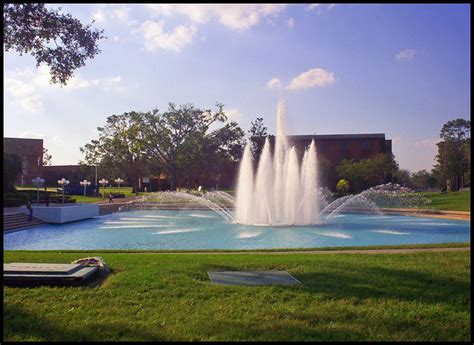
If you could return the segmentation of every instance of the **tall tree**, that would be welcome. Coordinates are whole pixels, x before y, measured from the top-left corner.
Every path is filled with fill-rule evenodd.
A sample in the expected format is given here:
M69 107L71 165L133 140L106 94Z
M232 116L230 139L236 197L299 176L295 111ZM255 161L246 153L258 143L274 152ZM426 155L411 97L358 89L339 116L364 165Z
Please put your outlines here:
M209 109L204 110L196 108L192 104L188 104L177 106L173 103L169 103L169 109L165 112L161 113L156 109L151 112L144 113L142 117L141 129L143 130L143 137L142 144L148 154L153 165L162 168L170 178L171 190L176 190L178 183L178 172L186 163L186 159L190 157L190 152L197 147L202 144L203 139L211 124L218 122L225 122L227 118L223 109L223 104L217 103L217 109L214 113Z
M77 19L68 14L61 14L59 9L47 9L43 3L4 3L3 12L4 51L16 50L21 55L25 53L30 54L35 58L37 68L42 62L50 66L51 76L51 82L66 85L68 79L72 77L75 69L84 66L87 59L91 59L100 52L97 42L106 37L102 36L103 30L92 29L90 24L85 26Z
M263 118L259 117L253 122L251 122L251 126L249 130L248 129L249 138L251 142L251 148L252 156L256 161L260 155L263 148L264 142L268 134L267 129L263 122Z
M127 112L120 115L113 115L108 117L104 127L98 127L99 134L99 138L90 142L79 150L85 154L85 158L80 164L94 165L99 164L101 171L120 174L114 177L125 177L133 187L134 192L138 192L138 184L139 179L148 173L148 157L143 144L143 131L141 127L143 113L133 112Z
M449 121L443 125L440 134L441 141L437 143L438 148L438 152L436 156L436 163L432 172L438 177L440 183L445 184L447 191L457 190L465 184L464 177L467 175L470 180L470 120L459 119Z

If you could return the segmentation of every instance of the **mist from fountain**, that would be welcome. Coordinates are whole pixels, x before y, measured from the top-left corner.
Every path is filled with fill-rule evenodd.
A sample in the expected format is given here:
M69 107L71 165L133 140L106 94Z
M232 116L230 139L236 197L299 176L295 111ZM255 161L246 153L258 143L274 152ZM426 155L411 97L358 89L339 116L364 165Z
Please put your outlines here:
M319 223L319 209L317 187L317 160L314 139L304 153L301 165L299 164L297 152L294 146L289 147L285 132L285 108L284 99L279 99L277 115L277 128L275 140L274 153L272 157L270 140L266 138L257 166L256 173L253 172L252 158L250 144L246 145L240 167L236 195L234 223L256 225L309 225Z

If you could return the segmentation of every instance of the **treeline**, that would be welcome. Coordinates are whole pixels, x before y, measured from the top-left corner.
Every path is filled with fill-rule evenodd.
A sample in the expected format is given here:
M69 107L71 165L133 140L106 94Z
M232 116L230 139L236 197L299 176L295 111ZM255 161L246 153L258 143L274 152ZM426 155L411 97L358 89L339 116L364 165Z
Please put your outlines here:
M437 144L438 152L435 158L436 162L431 173L424 170L412 173L408 170L400 169L394 159L393 155L377 155L371 158L359 161L353 161L343 160L335 169L337 174L340 179L336 187L338 191L343 193L352 192L359 192L370 187L389 181L395 183L418 190L438 189L444 191L455 191L463 187L470 186L470 120L456 119L444 124L440 132L440 140Z
M102 175L119 176L126 179L137 192L139 178L151 175L156 176L165 175L169 181L169 190L186 187L194 188L200 185L207 186L218 186L221 180L235 171L242 155L245 142L245 133L234 120L229 122L223 108L223 104L217 103L214 112L210 109L200 109L191 104L177 106L169 102L168 111L161 112L157 109L147 112L127 112L120 115L112 115L107 118L105 126L97 128L99 137L79 149L86 157L79 163L85 165L98 165Z

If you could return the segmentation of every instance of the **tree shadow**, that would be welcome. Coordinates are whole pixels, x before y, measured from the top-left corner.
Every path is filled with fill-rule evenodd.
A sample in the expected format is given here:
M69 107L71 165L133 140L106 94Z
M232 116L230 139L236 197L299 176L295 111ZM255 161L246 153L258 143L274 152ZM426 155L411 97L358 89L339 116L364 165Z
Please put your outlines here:
M434 304L450 302L457 309L465 311L470 302L470 282L465 282L458 279L452 279L418 271L383 268L379 267L365 268L338 268L328 272L294 273L295 277L302 282L303 289L311 293L323 294L330 298L341 299L349 298L362 300L369 299L394 299L402 301L421 301Z
M116 322L112 323L99 320L93 325L82 322L75 324L71 327L66 328L59 325L54 321L24 309L18 305L4 304L4 340L16 340L57 341L105 341L115 339L122 341L125 340L134 340L157 341L163 340L160 335L150 333L142 327L134 327L133 320L129 320L126 322Z

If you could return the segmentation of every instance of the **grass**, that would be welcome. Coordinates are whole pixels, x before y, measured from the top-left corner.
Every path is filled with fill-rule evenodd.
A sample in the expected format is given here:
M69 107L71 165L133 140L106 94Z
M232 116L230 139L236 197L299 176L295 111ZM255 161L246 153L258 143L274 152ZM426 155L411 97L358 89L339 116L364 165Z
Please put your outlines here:
M111 268L111 273L104 281L81 287L4 288L4 341L149 341L203 341L249 340L310 341L470 341L470 252L441 252L398 254L332 254L310 255L304 253L279 255L265 254L202 254L198 255L113 253L44 251L4 251L4 262L35 262L68 263L76 259L92 255L101 255ZM211 285L206 272L222 270L286 270L302 282L301 286L269 286L247 287Z
M466 211L470 211L470 191L460 191L456 192L445 193L431 192L425 192L419 193L431 200L430 208L438 210L445 210Z
M107 195L110 193L118 193L118 187L108 187L102 188L101 186L100 191L101 193L105 193L106 198L93 196L75 195L71 195L76 201L78 203L93 203L100 202L108 200ZM124 193L125 197L132 196L136 196L136 194L132 192L132 187L120 187L120 193ZM17 185L16 189L20 191L21 190L30 190L36 192L36 187L18 187ZM47 187L47 191L53 192L57 192L57 187ZM146 193L138 192L138 197L143 195ZM44 192L44 187L39 189ZM121 200L119 198L114 200ZM120 201L115 201L118 202Z

